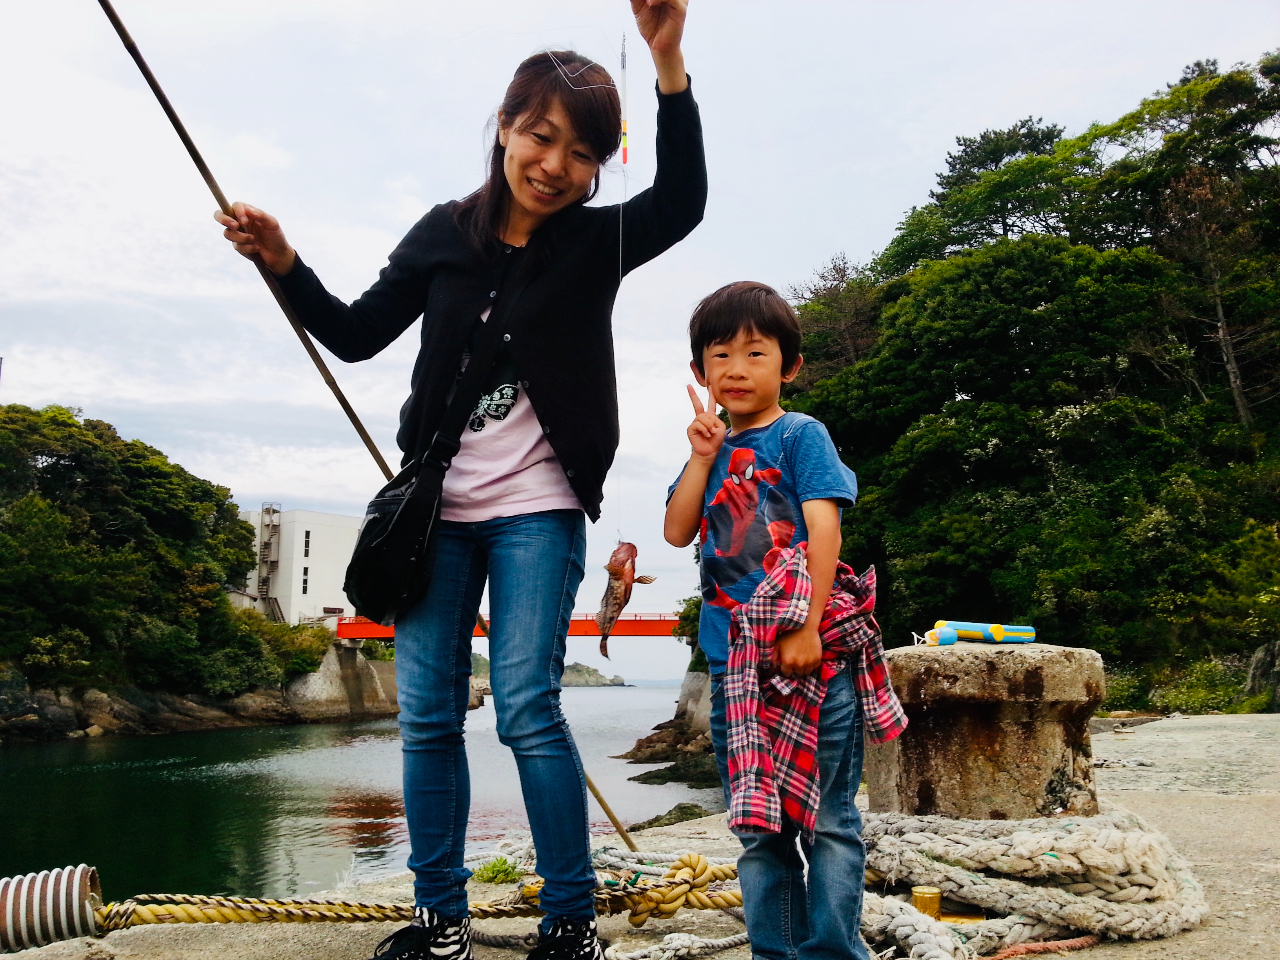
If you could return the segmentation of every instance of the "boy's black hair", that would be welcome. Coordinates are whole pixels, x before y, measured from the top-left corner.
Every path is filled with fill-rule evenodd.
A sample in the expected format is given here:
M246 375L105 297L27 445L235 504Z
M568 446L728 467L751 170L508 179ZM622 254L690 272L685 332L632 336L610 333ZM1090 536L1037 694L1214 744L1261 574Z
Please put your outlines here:
M707 347L731 341L742 331L750 331L776 340L782 353L782 371L784 375L792 371L801 354L801 333L796 312L776 290L762 282L740 281L723 286L700 301L691 316L689 331L693 362L704 375L703 352Z

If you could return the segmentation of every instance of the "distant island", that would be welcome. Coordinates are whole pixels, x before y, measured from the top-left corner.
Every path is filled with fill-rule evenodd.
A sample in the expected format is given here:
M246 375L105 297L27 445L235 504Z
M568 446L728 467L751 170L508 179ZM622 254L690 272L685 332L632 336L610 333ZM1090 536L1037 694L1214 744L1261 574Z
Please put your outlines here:
M627 686L626 681L619 675L610 679L593 667L579 663L572 663L565 666L562 682L563 687L584 687ZM490 661L482 655L472 652L472 665L473 677L487 679L490 674Z

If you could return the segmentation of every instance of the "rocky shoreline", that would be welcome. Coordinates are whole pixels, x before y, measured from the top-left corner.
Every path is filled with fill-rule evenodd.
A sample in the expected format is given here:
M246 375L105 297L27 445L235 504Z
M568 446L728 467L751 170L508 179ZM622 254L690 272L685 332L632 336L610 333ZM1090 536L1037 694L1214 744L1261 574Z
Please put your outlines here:
M330 647L318 671L294 679L282 689L261 688L229 698L144 690L128 685L105 689L91 688L79 691L66 687L32 690L23 674L6 664L0 664L0 744L110 735L139 735L214 730L265 725L339 721L393 716L397 712L394 690L387 697L381 679L387 672L352 649L336 643Z
M317 671L297 677L280 689L259 688L232 698L143 690L129 685L81 690L64 687L32 690L23 674L7 664L0 663L0 743L42 742L109 735L143 735L320 722L336 722L394 716L398 712L394 662L367 660L358 649L334 642ZM574 662L565 667L563 687L602 687L627 685L621 676L608 678L592 667ZM488 680L488 660L481 659L472 681L469 709L481 708L491 691Z

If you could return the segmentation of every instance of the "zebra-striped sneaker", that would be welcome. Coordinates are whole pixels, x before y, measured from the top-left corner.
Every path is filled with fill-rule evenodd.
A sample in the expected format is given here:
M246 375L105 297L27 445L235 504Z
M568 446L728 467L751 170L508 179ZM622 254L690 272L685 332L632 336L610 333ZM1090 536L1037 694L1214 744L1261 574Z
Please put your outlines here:
M375 950L372 960L472 960L470 925L469 917L451 918L425 907L416 907L414 918L409 925L394 932L382 941Z
M553 920L547 933L540 932L538 945L529 953L529 960L604 960L603 947L597 936L597 926L594 919L576 922L560 918Z

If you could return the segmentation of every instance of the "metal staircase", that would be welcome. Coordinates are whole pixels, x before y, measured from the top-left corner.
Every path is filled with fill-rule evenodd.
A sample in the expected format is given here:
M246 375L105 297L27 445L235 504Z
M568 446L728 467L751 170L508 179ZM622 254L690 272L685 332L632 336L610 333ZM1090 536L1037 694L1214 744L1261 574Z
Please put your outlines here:
M280 503L262 503L259 534L259 552L257 576L257 591L259 599L263 602L263 612L272 622L284 622L285 618L278 599L272 592L273 578L279 567L281 508Z

